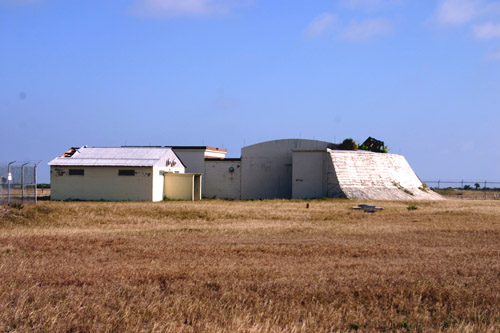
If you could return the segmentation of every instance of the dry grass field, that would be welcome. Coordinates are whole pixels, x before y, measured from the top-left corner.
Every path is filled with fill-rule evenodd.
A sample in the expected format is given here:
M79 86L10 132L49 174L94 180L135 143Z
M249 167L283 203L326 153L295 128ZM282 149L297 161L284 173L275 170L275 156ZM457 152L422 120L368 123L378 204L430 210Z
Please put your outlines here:
M408 331L427 332L431 331L500 332L500 201L449 200L442 202L377 202L385 210L371 214L349 208L362 202L342 200L225 202L214 200L197 202L127 203L84 202L42 202L37 206L12 207L0 206L0 330L21 332L32 331L54 332L109 331L257 332Z
M17 186L11 188L10 193L10 203L34 203L35 191L34 186L26 186L23 197L22 193L22 189ZM38 200L50 200L50 188L42 188L37 190L37 196ZM8 203L8 188L4 185L0 187L0 205Z
M477 200L500 200L500 191L490 190L486 191L480 190L466 190L450 188L443 189L432 189L446 198L451 199L456 199Z

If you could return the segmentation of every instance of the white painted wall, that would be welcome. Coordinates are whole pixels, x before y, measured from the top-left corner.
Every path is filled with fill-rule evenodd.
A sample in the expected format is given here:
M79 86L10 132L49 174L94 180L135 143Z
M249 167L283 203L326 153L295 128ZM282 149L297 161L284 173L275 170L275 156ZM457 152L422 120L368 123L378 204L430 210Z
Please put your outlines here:
M204 197L209 198L215 198L233 200L237 200L241 199L241 160L207 160L205 163L205 178ZM232 172L228 171L231 167L235 170Z
M185 167L179 158L173 150L171 150L154 166L160 167L162 171L177 173L183 173L187 172ZM176 162L172 165L166 165L167 160L174 161Z
M153 167L95 167L91 166L81 167L69 167L51 166L51 200L58 200L74 199L83 200L98 200L121 201L153 201ZM118 170L127 170L131 169L135 170L135 176L118 176ZM84 169L84 176L69 176L69 169Z
M400 155L354 151L330 151L330 154L334 169L334 173L337 178L337 187L344 196L350 198L385 200L440 200L443 198L434 192L421 189L422 184L421 182L404 157ZM331 192L330 196L336 196L335 192ZM329 181L329 186L334 183Z
M422 184L404 157L400 155L379 153L348 151L332 151L330 153L337 176L341 184L345 187L378 187L395 188L397 183L406 188L419 188Z

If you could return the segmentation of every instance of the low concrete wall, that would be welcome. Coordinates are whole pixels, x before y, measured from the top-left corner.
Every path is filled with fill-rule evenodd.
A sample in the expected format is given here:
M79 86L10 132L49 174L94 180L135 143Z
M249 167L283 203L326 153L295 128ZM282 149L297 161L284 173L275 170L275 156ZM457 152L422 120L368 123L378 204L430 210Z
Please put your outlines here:
M167 199L178 200L194 200L195 196L194 181L195 174L180 174L164 173L164 195Z

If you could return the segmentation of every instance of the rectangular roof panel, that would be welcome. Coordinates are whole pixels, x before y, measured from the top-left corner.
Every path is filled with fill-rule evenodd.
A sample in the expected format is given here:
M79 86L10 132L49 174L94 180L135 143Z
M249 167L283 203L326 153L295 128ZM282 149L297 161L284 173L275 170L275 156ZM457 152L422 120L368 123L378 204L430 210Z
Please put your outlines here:
M87 147L85 146L78 149L74 154L69 157L58 157L49 162L49 165L72 166L153 166L160 162L171 150L171 148L163 147L162 148L156 147Z

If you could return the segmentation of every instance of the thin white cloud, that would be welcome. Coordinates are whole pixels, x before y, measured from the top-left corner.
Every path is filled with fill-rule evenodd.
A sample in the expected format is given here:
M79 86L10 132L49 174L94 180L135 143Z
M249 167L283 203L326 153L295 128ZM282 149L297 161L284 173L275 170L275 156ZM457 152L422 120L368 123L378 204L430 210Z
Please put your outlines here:
M488 59L486 60L500 61L500 50L497 51L489 54L488 54L486 58Z
M0 0L0 4L3 3L17 5L25 5L41 1L39 0Z
M138 15L145 16L158 16L162 17L183 16L203 16L227 14L234 8L238 6L249 4L253 0L135 0L132 8L132 12Z
M476 38L481 39L485 39L500 38L500 23L495 24L495 23L489 22L486 23L473 26L473 33Z
M325 12L317 16L313 20L305 30L303 34L305 38L313 38L318 37L332 30L336 27L338 20L337 16L330 13Z
M469 22L478 16L479 12L480 0L442 0L438 6L435 16L436 20L439 24L446 25L461 25Z
M465 27L471 30L471 35L478 40L484 40L500 38L500 23L493 23L491 20L497 21L500 17L500 1L496 0L439 0L437 8L431 20L439 26L444 27ZM500 51L485 55L486 60L500 60Z
M367 19L360 22L352 21L344 30L341 34L340 37L346 40L355 41L362 41L370 39L379 36L389 35L393 33L394 27L391 21L383 18L376 18L374 19Z
M392 5L401 3L404 0L341 0L339 4L343 7L354 9L359 9L364 8L371 9L384 7L388 5Z
M439 25L450 26L460 26L471 22L477 19L491 16L500 15L500 3L491 1L481 0L440 0L436 11L434 15L434 19Z

